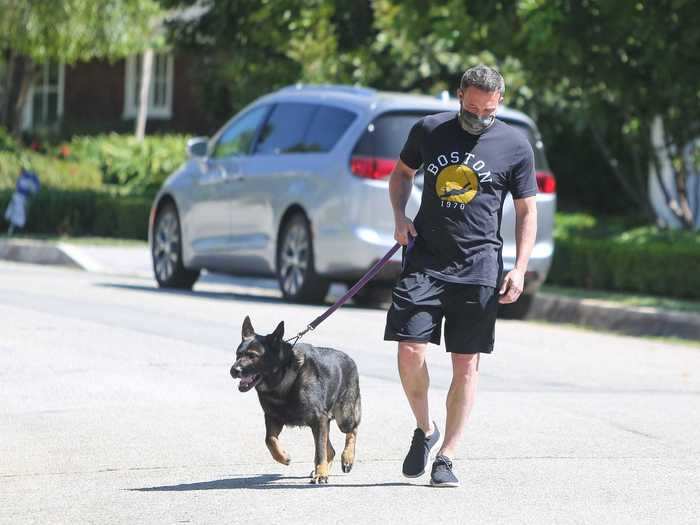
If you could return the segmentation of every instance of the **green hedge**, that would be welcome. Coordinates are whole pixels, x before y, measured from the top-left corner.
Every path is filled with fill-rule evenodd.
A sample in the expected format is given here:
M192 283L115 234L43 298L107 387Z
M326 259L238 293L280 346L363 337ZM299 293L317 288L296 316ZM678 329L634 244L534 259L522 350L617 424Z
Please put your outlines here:
M97 236L147 240L148 217L150 212L151 199L143 197L127 197L94 190L70 190L42 189L31 201L26 226L23 232L36 234L82 236ZM8 226L4 221L4 212L13 192L5 190L0 192L0 220L4 231Z
M102 179L99 169L92 165L67 161L50 157L23 149L20 153L5 151L0 151L0 189L14 189L22 165L35 171L39 177L42 187L51 187L65 189L98 189L102 187Z
M133 195L153 195L160 187L165 179L186 160L186 135L161 135L147 136L143 142L137 142L133 135L114 134L83 137L75 137L68 145L68 158L85 165L91 165L100 172L103 184L116 189L122 194Z
M51 146L42 145L44 154L23 147L0 127L0 227L5 230L4 213L22 166L34 170L39 177L42 185L40 193L32 199L25 229L26 233L53 235L90 235L123 238L142 239L147 238L147 223L152 197L166 178L182 164L186 157L186 137L181 135L148 136L141 144L131 135L108 134L91 137L75 137L70 143Z
M619 232L624 223L607 220L599 220L582 214L572 215L558 214L555 238L555 252L548 280L550 284L582 288L632 292L681 298L700 299L700 274L694 270L700 267L700 233L694 232L661 230L654 227L643 227Z
M148 135L143 142L138 142L133 135L108 134L93 136L76 136L70 142L52 145L42 144L40 153L24 148L2 128L0 128L0 189L13 187L21 165L30 168L38 174L43 185L59 188L88 188L95 189L102 187L124 195L154 195L167 177L186 160L186 135Z
M20 146L16 139L6 131L6 129L0 126L0 152L4 152L7 151L11 152L15 152L20 150Z

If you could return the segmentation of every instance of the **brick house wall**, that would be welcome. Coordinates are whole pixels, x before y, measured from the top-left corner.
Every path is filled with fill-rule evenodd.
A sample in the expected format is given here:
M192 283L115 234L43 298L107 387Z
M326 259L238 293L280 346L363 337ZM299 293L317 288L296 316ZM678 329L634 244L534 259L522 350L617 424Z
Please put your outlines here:
M65 67L64 104L62 130L63 135L115 132L129 133L135 129L135 119L124 119L126 60L121 60L111 63L104 60L95 60ZM190 55L183 54L174 56L173 71L172 113L170 118L149 118L146 127L147 133L162 132L175 132L189 134L212 134L218 125L201 109L197 99L195 58Z
M84 132L93 133L105 131L123 131L126 123L122 121L124 94L125 63L123 60L113 63L100 60L95 60L66 67L65 71L63 125L64 130L69 133L76 132Z

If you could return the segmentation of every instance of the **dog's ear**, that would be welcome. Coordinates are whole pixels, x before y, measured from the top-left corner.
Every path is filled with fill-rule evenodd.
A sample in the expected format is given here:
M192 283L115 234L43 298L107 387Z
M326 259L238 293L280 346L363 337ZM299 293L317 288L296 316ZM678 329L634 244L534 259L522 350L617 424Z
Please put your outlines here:
M243 323L242 328L242 339L246 340L250 340L254 338L255 334L252 324L250 320L249 316L246 316Z
M271 341L276 345L282 342L284 334L284 323L283 321L278 324L278 325L274 331L270 336Z

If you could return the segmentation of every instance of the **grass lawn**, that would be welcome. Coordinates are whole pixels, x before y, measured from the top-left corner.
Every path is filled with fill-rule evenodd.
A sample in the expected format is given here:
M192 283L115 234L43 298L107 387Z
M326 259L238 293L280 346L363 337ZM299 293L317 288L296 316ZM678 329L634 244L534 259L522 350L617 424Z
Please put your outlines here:
M624 306L641 307L652 307L672 311L677 311L695 313L700 313L700 301L686 300L631 293L593 290L546 285L541 288L541 292L579 299L594 299L607 301L620 304Z
M700 349L700 341L675 337L646 335L636 335L598 327L593 327L571 323L554 322L538 319L532 319L527 321L529 323L534 323L549 326L564 327L571 330L586 332L598 332L627 337L635 337L647 340L657 341L661 343L668 344L678 345Z

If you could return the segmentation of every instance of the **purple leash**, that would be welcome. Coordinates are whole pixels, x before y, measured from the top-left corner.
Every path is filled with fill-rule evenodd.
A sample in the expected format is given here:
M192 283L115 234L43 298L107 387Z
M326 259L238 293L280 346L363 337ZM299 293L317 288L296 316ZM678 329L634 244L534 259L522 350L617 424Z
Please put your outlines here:
M299 339L308 332L312 331L333 313L350 299L374 277L390 260L396 252L403 246L397 242L381 259L374 264L358 282L354 285L334 304L321 315L315 319L303 330L294 337L287 340L287 342L294 340L293 347ZM408 249L410 249L413 243L413 239L409 236L409 240Z

